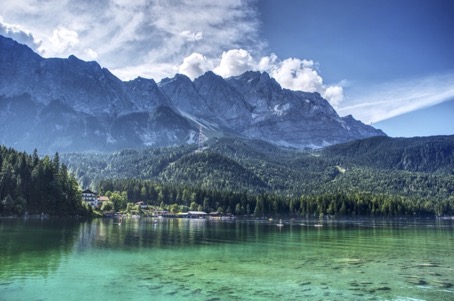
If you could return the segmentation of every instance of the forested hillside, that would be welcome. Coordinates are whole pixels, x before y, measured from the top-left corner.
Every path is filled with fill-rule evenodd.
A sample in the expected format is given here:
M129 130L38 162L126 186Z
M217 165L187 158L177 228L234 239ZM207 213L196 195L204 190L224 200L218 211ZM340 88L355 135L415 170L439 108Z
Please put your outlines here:
M26 213L33 214L39 214L43 213L51 215L82 215L87 213L86 208L82 205L78 182L68 172L66 165L60 163L60 159L58 153L52 158L48 156L40 159L36 151L31 155L0 146L0 164L1 168L0 175L0 215L21 215Z
M213 210L255 212L266 214L282 212L300 214L393 214L448 214L454 209L453 136L408 139L382 138L372 138L328 148L321 151L306 152L280 148L262 141L233 138L222 138L211 141L203 152L197 152L195 146L138 150L129 150L108 154L65 154L63 159L83 186L104 191L124 192L129 201L144 201L158 205L178 204L187 207L191 205Z
M399 138L381 137L375 137L332 146L328 147L323 150L323 155L328 156L335 157L342 161L350 164L366 166L381 169L394 169L421 172L441 172L450 174L454 174L454 136L434 136L430 137Z

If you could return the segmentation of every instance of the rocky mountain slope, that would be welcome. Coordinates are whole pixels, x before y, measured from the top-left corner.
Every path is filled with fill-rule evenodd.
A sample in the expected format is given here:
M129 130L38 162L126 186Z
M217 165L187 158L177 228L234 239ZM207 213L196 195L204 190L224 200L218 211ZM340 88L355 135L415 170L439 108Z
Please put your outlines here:
M318 94L284 89L266 73L247 72L239 76L226 79L209 72L192 81L185 76L180 74L157 83L150 79L139 78L125 83L95 62L86 62L72 56L66 59L44 59L24 45L19 44L11 39L0 36L0 143L20 149L30 151L36 148L42 153L50 152L87 151L104 151L152 146L168 146L195 143L200 125L209 136L221 136L230 135L264 140L278 145L299 148L316 148L372 136L385 136L383 132L361 123L350 116L340 117L324 98Z

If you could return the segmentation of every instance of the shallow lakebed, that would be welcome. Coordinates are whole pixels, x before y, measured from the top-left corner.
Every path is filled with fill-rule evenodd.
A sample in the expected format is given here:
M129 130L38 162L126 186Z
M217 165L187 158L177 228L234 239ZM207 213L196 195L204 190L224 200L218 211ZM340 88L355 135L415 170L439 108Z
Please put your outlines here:
M454 221L438 219L363 219L336 220L283 219L283 226L277 227L277 221L239 219L231 221L217 221L201 219L124 219L120 226L115 219L98 219L87 221L72 219L0 219L0 300L241 300L454 300Z

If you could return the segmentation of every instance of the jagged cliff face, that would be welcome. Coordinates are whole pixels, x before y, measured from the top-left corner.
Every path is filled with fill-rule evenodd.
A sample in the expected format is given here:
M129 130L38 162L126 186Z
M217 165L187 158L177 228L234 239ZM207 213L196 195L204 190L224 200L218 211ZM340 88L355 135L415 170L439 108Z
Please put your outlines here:
M192 81L182 74L156 83L152 80L140 78L125 83L95 62L84 62L71 55L68 59L44 59L27 47L0 35L0 143L29 151L38 148L41 152L90 151L100 151L151 146L169 146L195 142L199 125L207 129L211 135L236 135L268 141L279 145L300 148L324 146L372 136L385 135L381 131L365 125L349 116L340 118L330 104L317 93L308 93L283 89L267 73L247 72L239 76L226 79L209 72Z

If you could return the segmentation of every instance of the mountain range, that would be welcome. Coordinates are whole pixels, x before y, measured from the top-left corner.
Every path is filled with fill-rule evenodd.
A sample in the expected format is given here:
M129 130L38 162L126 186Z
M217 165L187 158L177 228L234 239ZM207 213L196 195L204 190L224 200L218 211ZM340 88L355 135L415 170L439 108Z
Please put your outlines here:
M382 131L364 124L350 116L340 117L329 103L320 94L284 89L266 73L250 71L235 77L223 78L210 71L192 81L180 73L171 78L166 78L157 83L151 79L139 78L129 81L123 81L95 62L85 62L73 56L66 58L43 58L28 47L0 35L0 143L21 150L31 151L36 148L42 153L93 151L109 151L131 148L173 146L196 143L200 127L208 137L218 137L229 136L263 140L276 145L301 149L312 149L374 136L386 136Z

